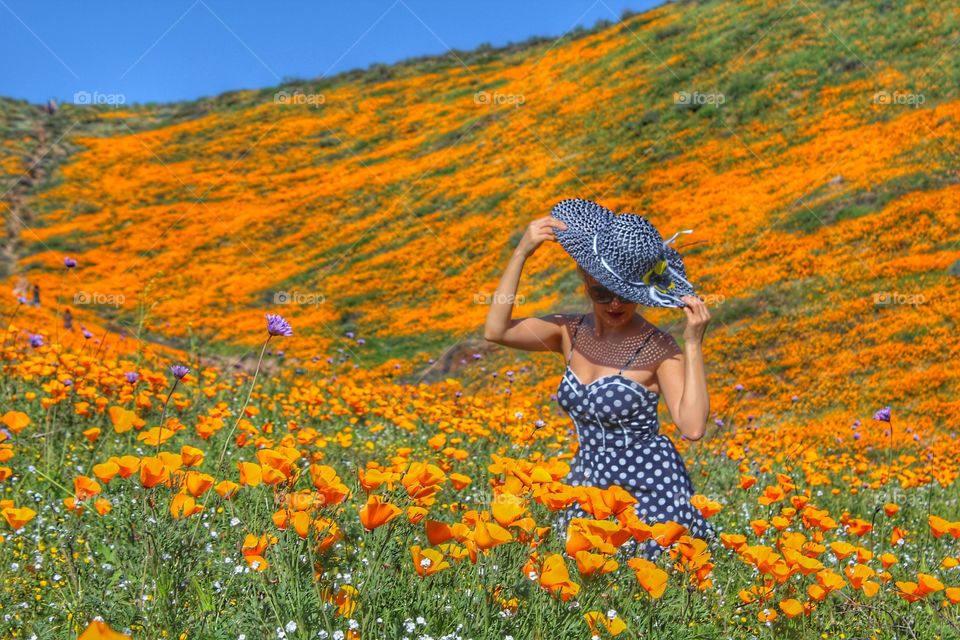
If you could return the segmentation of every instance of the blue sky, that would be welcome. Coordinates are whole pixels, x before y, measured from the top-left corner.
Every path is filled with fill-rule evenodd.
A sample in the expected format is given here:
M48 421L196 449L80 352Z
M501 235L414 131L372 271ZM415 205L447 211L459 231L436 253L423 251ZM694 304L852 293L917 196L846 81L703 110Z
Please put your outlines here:
M451 0L253 1L241 0L0 0L0 95L41 103L52 97L69 103L76 92L96 93L124 103L162 102L216 95L228 90L274 86L285 80L319 78L378 62L389 64L408 57L443 53L450 48L467 50L485 42L497 47L535 35L557 37L579 25L589 28L602 18L616 23L625 9L639 11L662 3L654 0L496 0L469 2Z

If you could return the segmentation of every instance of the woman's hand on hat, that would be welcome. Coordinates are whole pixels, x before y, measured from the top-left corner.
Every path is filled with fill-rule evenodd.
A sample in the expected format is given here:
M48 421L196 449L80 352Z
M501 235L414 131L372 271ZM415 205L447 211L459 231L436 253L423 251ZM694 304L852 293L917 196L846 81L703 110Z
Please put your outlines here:
M534 220L529 224L524 234L518 244L516 251L526 257L528 257L534 253L544 241L556 241L554 229L566 230L567 226L565 223L549 215Z
M682 308L687 316L687 322L683 334L683 338L686 343L702 344L703 337L707 326L711 318L706 305L702 299L694 295L685 295L680 298L686 305Z

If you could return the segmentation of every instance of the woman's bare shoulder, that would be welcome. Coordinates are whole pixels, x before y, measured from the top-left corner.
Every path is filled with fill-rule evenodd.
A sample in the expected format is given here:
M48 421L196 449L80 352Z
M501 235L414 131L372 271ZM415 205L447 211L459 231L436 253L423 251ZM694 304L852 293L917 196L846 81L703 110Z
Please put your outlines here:
M666 359L682 353L682 349L680 348L676 339L670 332L654 326L654 330L653 341L659 346L664 357Z
M542 316L539 317L542 320L553 323L559 326L569 326L575 323L582 314L565 314L555 313Z
M569 340L573 332L575 326L582 314L570 313L553 313L544 316L540 316L539 319L553 324L560 328L562 334L565 334L565 339Z

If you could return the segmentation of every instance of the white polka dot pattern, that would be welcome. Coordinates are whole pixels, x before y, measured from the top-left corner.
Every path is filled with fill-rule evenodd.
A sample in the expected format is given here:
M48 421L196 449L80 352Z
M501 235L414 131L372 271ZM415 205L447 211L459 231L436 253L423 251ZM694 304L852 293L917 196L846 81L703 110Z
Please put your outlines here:
M603 376L587 384L583 384L568 364L557 393L558 404L572 417L579 445L565 482L575 486L595 486L603 488L618 484L639 500L635 507L638 517L649 524L671 520L686 526L692 536L714 539L717 531L689 501L695 491L681 456L670 438L658 432L660 425L657 410L659 395L638 382L619 374ZM559 515L558 530L565 533L571 518L592 518L575 503ZM653 540L646 540L641 551L646 557L655 558L664 549ZM571 338L571 358L579 327L582 316ZM635 542L626 551L633 554L637 551Z

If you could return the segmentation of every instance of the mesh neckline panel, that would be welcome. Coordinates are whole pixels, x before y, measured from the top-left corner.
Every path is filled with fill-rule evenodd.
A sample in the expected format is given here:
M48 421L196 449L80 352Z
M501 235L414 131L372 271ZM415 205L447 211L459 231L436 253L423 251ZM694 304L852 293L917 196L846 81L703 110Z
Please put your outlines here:
M568 317L566 324L574 351L596 365L627 371L628 370L647 369L676 354L682 353L673 337L668 333L653 326L637 335L632 335L616 342L606 342L595 337L592 313ZM572 358L572 352L568 350L566 359L568 364ZM640 352L636 350L646 342ZM576 326L582 317L579 327Z

